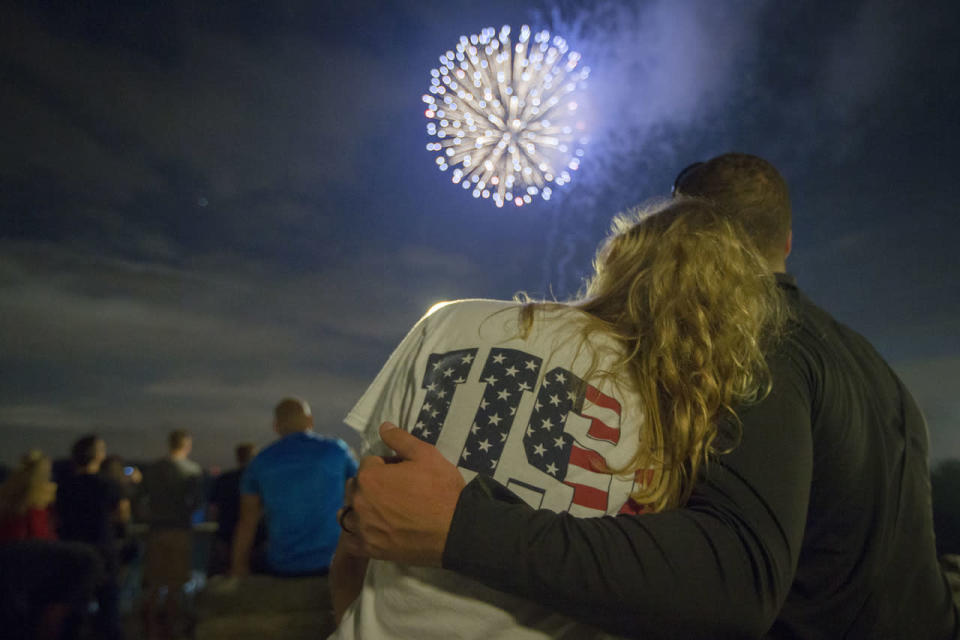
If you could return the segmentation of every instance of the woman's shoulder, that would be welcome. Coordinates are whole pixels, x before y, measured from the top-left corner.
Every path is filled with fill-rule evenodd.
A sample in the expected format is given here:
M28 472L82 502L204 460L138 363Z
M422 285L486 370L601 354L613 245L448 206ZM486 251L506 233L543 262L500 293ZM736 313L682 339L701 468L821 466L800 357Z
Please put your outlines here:
M513 309L519 309L521 304L513 301L474 298L476 299L463 299L441 302L434 305L425 313L420 322L430 326L435 326L451 322L461 323L473 319L480 321L487 317Z
M510 300L503 300L479 298L470 298L439 302L429 309L425 315L428 317L438 314L464 313L490 309L494 310L522 306L518 302Z
M536 314L550 316L557 315L574 318L581 317L586 318L587 314L574 306L560 302L523 302L516 300L500 300L494 299L472 298L441 302L436 304L428 310L424 317L442 316L469 313L483 313L510 310L519 310L524 307L531 306Z

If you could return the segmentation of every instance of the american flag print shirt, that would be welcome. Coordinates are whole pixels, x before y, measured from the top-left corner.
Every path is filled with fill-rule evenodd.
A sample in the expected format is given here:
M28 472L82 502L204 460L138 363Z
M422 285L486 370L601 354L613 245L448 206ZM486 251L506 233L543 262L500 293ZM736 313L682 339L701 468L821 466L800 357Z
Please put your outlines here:
M365 435L367 453L388 455L378 436L378 426L387 419L436 447L469 481L479 473L493 477L535 508L568 512L579 517L609 516L631 508L630 494L635 479L604 472L605 466L624 466L635 453L643 417L632 394L626 393L610 376L590 377L590 372L608 370L620 354L619 347L602 336L580 339L584 313L569 307L537 313L531 332L521 338L517 303L470 299L452 303L425 317L409 332L344 421ZM510 596L452 572L373 560L369 563L360 597L352 604L333 638L475 638L479 639L610 638L608 634L519 597Z
M347 423L365 432L373 451L377 452L377 429L382 420L389 420L436 447L459 468L468 482L476 473L493 477L533 506L588 517L633 510L634 504L628 500L636 479L611 474L606 469L625 465L635 452L643 417L632 394L610 379L586 381L582 376L610 368L619 354L618 347L601 335L584 343L579 332L584 313L574 309L539 311L529 336L520 338L517 303L473 300L449 304L419 322L398 347L380 374L346 419Z

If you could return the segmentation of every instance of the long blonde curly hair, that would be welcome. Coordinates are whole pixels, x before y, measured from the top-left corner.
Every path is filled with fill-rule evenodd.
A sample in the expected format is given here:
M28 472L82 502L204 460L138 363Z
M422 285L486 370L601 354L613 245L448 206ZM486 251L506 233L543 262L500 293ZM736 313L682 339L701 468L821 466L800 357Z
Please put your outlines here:
M594 273L580 298L568 303L590 315L581 328L584 340L593 332L603 332L622 344L624 356L604 375L627 376L644 409L644 423L636 453L626 466L607 470L645 479L635 484L632 498L651 512L683 505L689 497L696 477L711 455L724 453L730 448L716 446L719 421L730 418L738 425L734 406L759 400L769 392L771 382L765 354L781 332L788 314L771 270L737 222L721 215L710 202L689 198L680 198L623 213L614 220L612 234L599 250L594 263ZM529 303L521 309L521 326L531 327L535 310L555 303Z
M50 479L51 471L51 460L38 450L31 450L22 456L19 466L0 485L0 520L19 516L32 508L46 508L55 498L56 486Z

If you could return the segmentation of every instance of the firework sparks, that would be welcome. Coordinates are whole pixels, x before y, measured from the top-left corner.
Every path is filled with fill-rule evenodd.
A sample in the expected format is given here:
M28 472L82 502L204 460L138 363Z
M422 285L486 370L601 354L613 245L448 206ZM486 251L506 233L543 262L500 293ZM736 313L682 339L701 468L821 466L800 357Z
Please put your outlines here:
M555 186L562 186L571 180L570 172L578 169L586 141L584 121L578 116L589 68L578 68L581 55L570 50L564 39L545 30L534 33L524 24L515 45L510 40L510 26L484 29L479 35L461 36L456 48L439 57L440 67L431 70L431 86L422 99L426 105L427 133L435 139L427 144L427 150L437 152L436 163L441 172L452 168L452 181L472 193L474 198L491 198L498 208L509 202L519 207L538 197L549 200Z

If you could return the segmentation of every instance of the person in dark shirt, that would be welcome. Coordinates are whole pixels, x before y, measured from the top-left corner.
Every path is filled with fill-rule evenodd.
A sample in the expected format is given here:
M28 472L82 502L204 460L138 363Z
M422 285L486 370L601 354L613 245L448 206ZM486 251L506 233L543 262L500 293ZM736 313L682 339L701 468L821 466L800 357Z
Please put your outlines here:
M75 473L75 466L71 457L66 457L53 460L52 465L52 480L58 484L65 478L71 476Z
M240 511L240 484L243 472L257 452L254 443L239 443L235 448L235 456L237 467L218 476L213 482L208 503L208 518L217 522L218 526L214 539L208 567L208 575L214 575L226 573L230 565L231 546ZM266 540L265 529L261 523L254 545L255 549Z
M936 556L931 512L926 423L909 391L866 339L838 322L803 295L784 268L791 247L790 206L786 183L773 166L754 155L726 154L685 170L677 179L676 193L710 199L742 224L773 270L794 314L787 336L768 359L774 387L762 402L736 410L742 425L736 446L703 469L687 503L678 509L651 514L585 519L533 509L496 482L480 474L465 486L457 470L431 447L398 429L381 430L382 437L405 461L388 465L381 459L366 459L359 472L350 507L340 516L350 552L414 564L441 566L553 608L581 620L630 637L913 638L956 638L960 632L957 608Z
M168 454L145 468L141 485L145 520L151 526L146 540L143 567L144 593L142 615L147 636L174 637L186 623L182 607L183 586L190 580L193 569L193 543L192 520L194 512L200 507L203 497L203 469L188 457L192 449L192 436L184 429L176 429L167 434ZM160 613L161 602L164 612Z
M113 640L123 636L120 625L118 573L119 569L119 551L115 534L115 523L128 521L130 516L130 502L117 484L99 475L100 468L106 456L106 443L94 434L78 439L71 449L71 456L74 463L74 474L62 478L57 489L56 507L59 523L60 539L84 543L94 548L103 561L104 575L97 589L98 607L95 624L102 637Z

